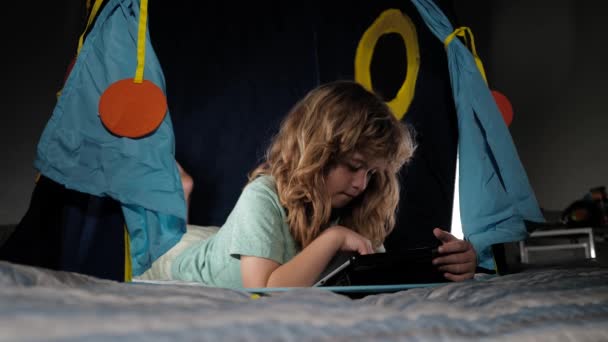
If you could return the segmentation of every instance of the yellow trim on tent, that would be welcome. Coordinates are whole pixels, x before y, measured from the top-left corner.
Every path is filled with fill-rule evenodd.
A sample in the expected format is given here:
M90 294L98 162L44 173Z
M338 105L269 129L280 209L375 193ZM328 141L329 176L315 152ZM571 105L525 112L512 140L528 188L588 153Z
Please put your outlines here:
M84 36L92 22L93 22L103 2L103 0L96 0L90 13L87 23L83 32L80 36L79 38L77 50L77 55L78 55L82 47L84 40Z
M89 19L88 17L87 23L84 30L79 38L76 56L77 57L82 47L84 40L84 36L86 33L97 14L104 0L96 0L89 14ZM86 9L88 12L91 7L90 0L86 0ZM56 93L56 97L58 100L62 93L63 87L58 91Z
M130 238L127 227L125 224L124 229L124 281L127 282L131 282L132 280L132 265L130 249Z
M447 36L444 42L444 45L446 49L451 42L454 38L454 37L458 36L463 38L466 45L471 51L474 57L477 66L486 84L488 83L485 71L483 64L476 51L473 34L470 28L466 27L461 27L454 30L451 34Z
M135 76L134 83L142 83L143 79L145 59L145 49L146 35L147 15L148 15L147 11L148 1L146 0L141 0L140 5L140 10L138 28L137 55L137 66Z

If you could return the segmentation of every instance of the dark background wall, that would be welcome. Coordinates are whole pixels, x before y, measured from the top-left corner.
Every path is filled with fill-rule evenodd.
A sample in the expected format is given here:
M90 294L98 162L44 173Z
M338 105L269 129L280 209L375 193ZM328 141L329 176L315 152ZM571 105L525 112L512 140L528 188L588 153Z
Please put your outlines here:
M84 10L84 0L61 0L59 1L16 1L2 6L0 13L0 30L2 38L2 53L0 92L0 224L13 224L18 222L24 214L28 206L36 172L33 168L33 162L39 137L53 109L56 98L56 92L60 89L67 66L75 53Z
M591 187L608 184L607 132L608 118L603 100L608 97L605 82L608 78L608 47L604 44L606 30L601 19L608 9L608 4L601 1L547 0L530 2L521 0L454 0L455 11L460 24L470 26L474 31L479 54L484 62L491 87L505 93L513 102L515 117L510 129L521 158L541 206L548 209L560 210L582 195ZM34 6L28 2L18 2L2 12L3 52L1 102L3 106L0 124L0 224L18 223L28 206L35 173L32 164L38 139L53 109L56 92L61 86L67 65L75 52L83 12L81 0L64 0L57 2L39 2ZM7 24L9 20L18 22L16 26Z
M472 27L478 39L478 50L485 64L491 86L509 96L514 108L514 120L510 128L516 146L540 205L547 209L562 210L573 201L581 197L592 187L608 184L608 112L606 108L608 71L608 49L604 38L608 32L603 22L608 9L608 3L601 1L549 0L536 1L508 0L480 1L456 0L456 7L461 22Z

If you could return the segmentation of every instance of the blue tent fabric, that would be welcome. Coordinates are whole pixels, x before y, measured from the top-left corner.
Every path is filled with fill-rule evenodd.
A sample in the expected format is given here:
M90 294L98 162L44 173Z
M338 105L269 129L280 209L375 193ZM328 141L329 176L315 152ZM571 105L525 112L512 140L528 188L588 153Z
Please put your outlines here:
M120 202L129 232L133 274L138 275L144 272L156 258L163 254L178 241L185 231L186 209L180 178L175 162L175 145L172 125L169 112L156 132L139 139L133 139L115 136L104 128L98 115L98 102L103 91L112 83L122 79L134 77L137 64L136 58L139 0L110 0L104 7L87 37L39 142L34 166L45 176L71 189L97 196L108 196ZM147 34L144 78L152 82L165 91L165 80L160 64Z
M448 64L454 99L458 116L459 142L459 179L461 219L464 235L474 246L478 254L479 266L489 269L494 269L494 264L490 248L492 244L526 239L527 232L524 220L540 222L544 220L536 199L507 127L491 94L475 63L474 58L468 48L456 38L447 47ZM412 0L428 27L442 43L454 30L447 18L431 0Z

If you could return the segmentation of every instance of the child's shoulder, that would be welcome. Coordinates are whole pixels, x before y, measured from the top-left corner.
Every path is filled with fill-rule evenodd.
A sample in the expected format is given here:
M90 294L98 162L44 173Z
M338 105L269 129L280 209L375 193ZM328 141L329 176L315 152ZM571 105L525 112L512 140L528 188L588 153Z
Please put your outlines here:
M239 200L243 206L249 207L253 206L259 209L265 208L268 209L272 208L277 209L282 209L277 191L275 179L271 176L267 175L261 175L249 182L243 190L242 194Z
M244 189L244 193L248 193L252 194L263 195L274 197L277 197L277 192L276 183L274 177L267 175L260 175L248 183Z
M248 186L252 186L265 187L269 188L274 189L276 188L276 184L275 180L273 176L263 174L258 176L249 183Z

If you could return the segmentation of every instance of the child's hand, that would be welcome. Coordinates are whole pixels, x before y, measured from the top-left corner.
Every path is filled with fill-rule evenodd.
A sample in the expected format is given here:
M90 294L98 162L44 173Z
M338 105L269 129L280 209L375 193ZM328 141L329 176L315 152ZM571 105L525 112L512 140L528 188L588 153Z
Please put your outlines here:
M477 264L476 253L471 243L467 241L458 239L449 233L436 227L433 231L434 234L443 244L437 249L441 255L433 260L433 264L439 266L438 270L445 272L445 277L450 280L455 281L459 281L469 279L474 276Z
M357 233L354 231L343 226L337 226L333 226L327 229L323 234L335 234L339 241L339 250L344 251L355 251L362 255L374 253L371 242L370 240Z

